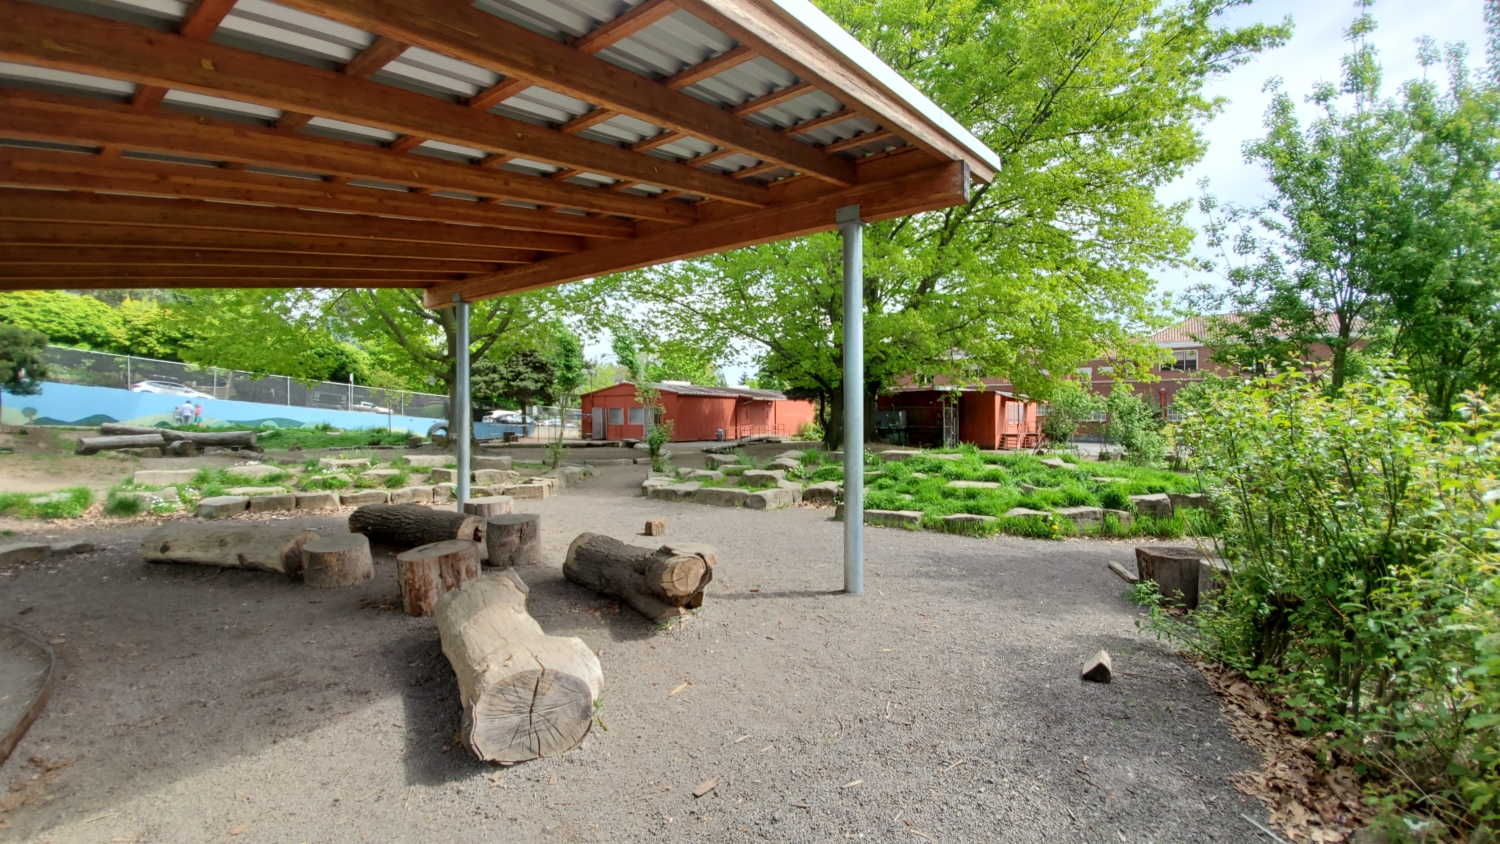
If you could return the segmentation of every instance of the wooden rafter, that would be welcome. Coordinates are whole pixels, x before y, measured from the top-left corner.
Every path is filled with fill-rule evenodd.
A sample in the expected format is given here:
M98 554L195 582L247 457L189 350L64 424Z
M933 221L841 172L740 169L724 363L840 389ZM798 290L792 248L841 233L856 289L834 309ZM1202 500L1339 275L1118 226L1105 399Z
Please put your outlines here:
M0 32L0 58L64 70L161 85L362 124L423 138L508 153L561 166L582 166L611 177L645 180L741 204L765 205L763 189L704 171L638 155L625 150L386 85L267 56L83 14L47 8L21 0L0 0L0 17L8 22Z
M573 49L591 55L639 32L679 10L671 0L647 0L631 10L583 35L572 44Z
M896 133L886 130L875 130L850 137L846 139L828 144L824 147L825 151L832 153L842 152L880 141L896 138Z
M358 54L340 70L343 74L356 78L368 78L405 52L409 45L387 38L377 38L373 43ZM276 128L286 131L291 131L301 128L313 119L313 115L295 112L287 112L276 122Z
M817 90L815 86L804 80L747 101L733 108L731 112L741 116L756 113L787 102L813 92Z
M178 32L185 37L201 40L207 40L233 8L236 0L194 0L179 23ZM149 109L157 107L163 100L169 89L165 86L151 85L142 85L136 91L132 98L131 104L138 108Z
M853 164L832 156L659 83L653 83L633 73L479 9L442 0L285 0L284 5L394 38L505 74L530 80L549 89L665 127L690 134L721 146L736 146L763 160L779 161L793 169L839 185L853 184ZM602 171L591 164L590 170L621 178L634 178L631 174ZM662 180L648 177L648 181L661 185ZM675 186L700 193L695 187Z
M688 67L662 81L665 86L674 90L680 90L709 78L731 68L752 60L758 56L749 47L739 46L692 66Z
M789 135L800 135L843 122L861 116L857 111L847 108L804 121L782 130Z
M168 112L144 113L128 107L52 95L0 89L0 113L4 113L3 132L10 137L101 145L111 144L132 149L242 162L361 179L521 200L618 215L681 223L696 219L690 209L663 209L646 199L474 165L464 165L424 156L414 156L362 144L302 136Z

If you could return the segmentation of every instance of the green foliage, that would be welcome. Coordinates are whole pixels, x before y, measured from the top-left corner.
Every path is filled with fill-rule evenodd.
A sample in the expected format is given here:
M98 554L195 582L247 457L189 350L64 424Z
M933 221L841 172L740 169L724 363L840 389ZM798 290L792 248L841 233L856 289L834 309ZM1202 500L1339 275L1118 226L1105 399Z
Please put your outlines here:
M524 408L537 403L550 403L554 397L554 371L551 361L542 353L534 349L520 349L499 360L493 355L478 359L471 369L471 393L476 401L493 404L509 401L517 402Z
M121 495L119 491L111 490L108 494L103 510L105 515L116 517L131 517L139 515L147 510L146 503L142 500L134 496Z
M795 435L795 439L803 441L816 441L821 442L824 438L824 431L822 426L816 422L805 422L800 425L797 430Z
M41 392L41 382L48 377L48 368L41 356L47 344L47 337L38 331L13 325L0 323L0 391L20 396L37 394Z
M1041 428L1048 440L1059 445L1069 444L1080 426L1105 410L1105 399L1073 379L1062 379L1054 385L1046 406L1046 413L1040 419Z
M1190 405L1180 429L1220 516L1219 552L1233 569L1222 592L1207 599L1187 625L1156 615L1158 628L1207 658L1242 668L1282 699L1299 729L1328 743L1339 758L1352 760L1391 806L1429 813L1462 830L1500 825L1496 770L1500 763L1500 498L1500 412L1475 396L1465 401L1459 423L1431 424L1422 401L1406 382L1381 374L1349 379L1335 397L1296 371L1230 389L1203 393Z
M0 494L0 515L21 519L35 518L54 519L67 519L80 517L93 502L93 493L85 487L71 487L56 491L68 494L65 499L32 505L31 500L48 497L50 493L8 493Z
M114 309L94 298L55 291L18 291L0 293L0 321L41 332L53 343L103 351L119 351L121 347L121 321Z
M1107 420L1104 429L1105 442L1122 448L1126 460L1137 466L1160 465L1166 454L1166 439L1161 432L1161 422L1151 408L1139 395L1122 386L1111 391L1105 402Z

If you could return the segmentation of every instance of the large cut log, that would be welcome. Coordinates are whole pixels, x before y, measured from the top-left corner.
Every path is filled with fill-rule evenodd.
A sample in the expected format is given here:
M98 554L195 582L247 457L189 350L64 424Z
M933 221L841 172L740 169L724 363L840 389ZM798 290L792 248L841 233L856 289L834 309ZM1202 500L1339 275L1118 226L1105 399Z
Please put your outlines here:
M318 536L309 530L263 523L208 523L173 521L162 524L144 538L140 547L140 555L150 562L187 563L273 571L295 577L301 570L301 548Z
M303 580L308 587L323 588L348 586L373 579L373 562L367 537L357 534L341 534L312 540L301 548Z
M446 540L465 539L484 545L484 521L475 516L410 504L370 504L358 508L349 517L349 532L364 534L372 541L403 549L408 549Z
M525 609L527 588L513 570L470 581L444 594L437 604L436 619L444 653L456 673L461 696L462 720L460 735L470 752L480 760L509 764L561 753L578 745L590 730L603 675L598 658L579 638L547 636Z
M102 451L132 448L140 448L161 447L166 443L159 434L137 434L135 435L88 437L80 438L77 442L75 453L81 455L91 455Z
M254 431L182 431L164 428L130 425L119 423L105 423L100 426L102 435L136 435L155 434L168 443L185 440L200 446L256 446L256 435Z
M403 600L403 609L409 615L420 617L433 615L436 603L442 594L480 575L479 545L471 540L447 540L407 550L397 555L397 574Z
M539 564L541 560L540 527L540 515L523 513L519 514L499 514L491 516L486 520L485 538L488 562L492 566L508 567Z
M568 550L563 570L567 579L601 594L621 598L646 617L657 622L684 615L688 610L702 605L704 587L710 582L718 553L712 546L699 543L671 543L654 550L629 545L604 535L585 533L575 539Z

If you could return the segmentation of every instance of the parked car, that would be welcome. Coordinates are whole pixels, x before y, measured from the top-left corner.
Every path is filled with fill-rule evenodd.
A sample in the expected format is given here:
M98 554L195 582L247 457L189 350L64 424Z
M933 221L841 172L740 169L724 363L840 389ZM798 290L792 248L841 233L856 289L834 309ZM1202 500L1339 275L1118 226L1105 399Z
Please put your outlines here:
M368 401L358 401L353 404L351 410L359 412L370 412L384 414L388 414L392 411L388 407L380 406Z
M144 380L130 386L129 390L134 392L181 396L203 399L213 399L214 396L175 382L155 380Z
M521 413L515 411L505 410L496 410L491 412L484 417L484 421L496 424L519 424L523 423L523 417Z

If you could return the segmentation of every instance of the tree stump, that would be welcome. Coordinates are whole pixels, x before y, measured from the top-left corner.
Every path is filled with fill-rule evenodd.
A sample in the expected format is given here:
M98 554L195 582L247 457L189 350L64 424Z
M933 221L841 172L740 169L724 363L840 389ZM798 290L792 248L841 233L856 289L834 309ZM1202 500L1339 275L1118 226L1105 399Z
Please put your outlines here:
M320 538L309 542L301 548L304 584L316 588L326 588L347 586L373 579L373 562L367 537L357 534L344 534Z
M699 543L671 543L654 550L628 545L610 537L585 532L575 539L568 551L563 570L567 579L601 594L621 598L652 621L658 622L688 614L687 610L702 606L704 587L710 582L718 553L712 546Z
M153 434L89 437L81 438L76 442L75 455L92 455L101 451L134 448L162 447L166 442L158 432Z
M445 592L479 576L478 544L470 540L447 540L410 549L397 555L398 575L404 610L408 615L420 617L433 615L438 598Z
M522 566L539 564L541 560L540 533L540 514L516 514L500 514L489 517L486 522L485 539L490 565L505 567Z
M644 535L649 536L663 536L666 532L666 520L648 520L645 522Z
M382 543L400 549L409 549L445 540L462 539L482 544L484 540L484 521L475 516L410 504L370 504L358 508L349 516L349 531L369 536L372 542Z
M1157 583L1161 594L1170 601L1189 609L1197 609L1199 594L1199 565L1204 556L1200 550L1194 547L1147 547L1135 548L1139 579Z
M527 588L512 569L467 582L442 596L437 605L436 619L444 653L456 673L461 695L462 717L460 736L471 753L479 760L509 764L561 753L580 744L593 723L594 704L602 684L602 670L595 654L578 638L547 636L525 609Z
M477 516L485 520L494 515L514 513L513 505L514 499L510 496L497 495L470 499L464 505L464 513Z
M153 562L188 563L271 571L294 576L301 570L303 546L318 537L310 530L256 523L209 523L174 521L162 524L143 539L140 549L142 558Z

